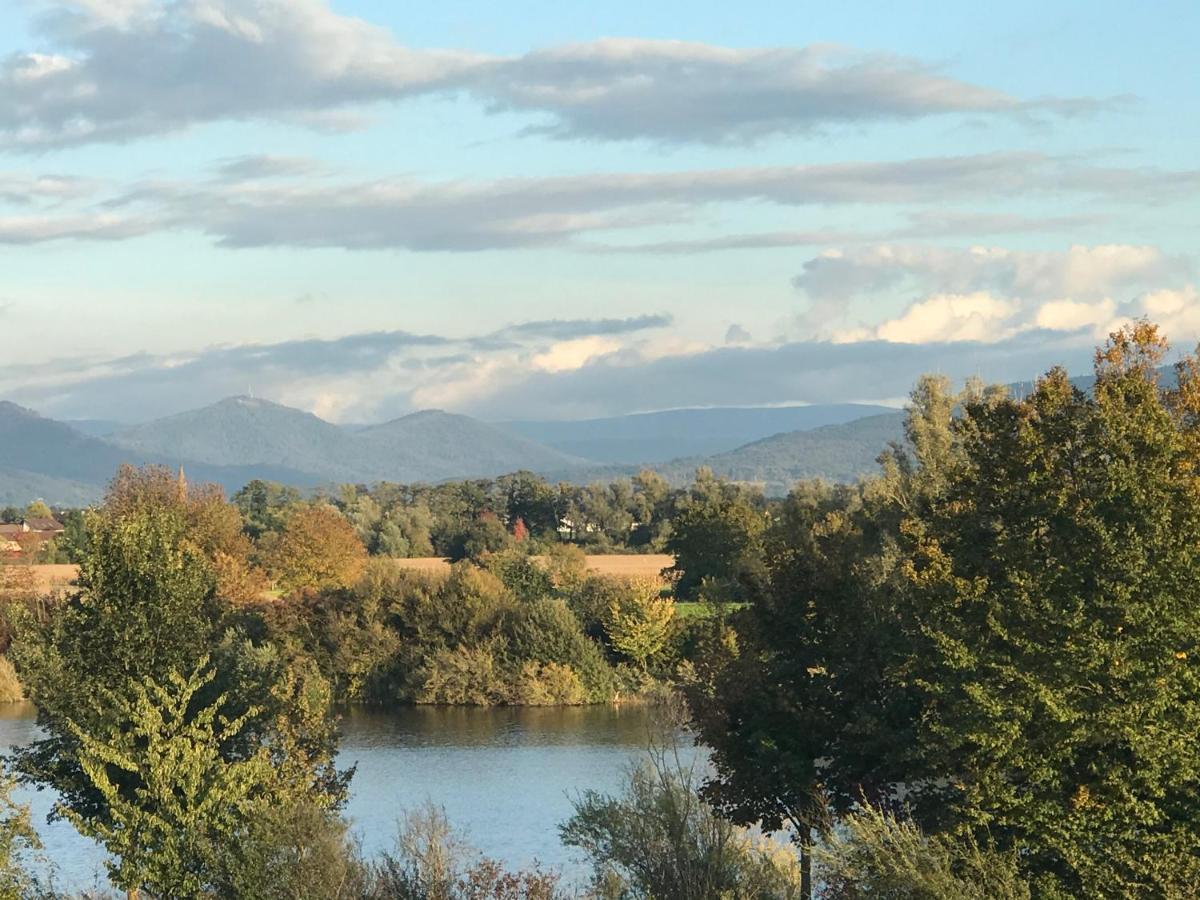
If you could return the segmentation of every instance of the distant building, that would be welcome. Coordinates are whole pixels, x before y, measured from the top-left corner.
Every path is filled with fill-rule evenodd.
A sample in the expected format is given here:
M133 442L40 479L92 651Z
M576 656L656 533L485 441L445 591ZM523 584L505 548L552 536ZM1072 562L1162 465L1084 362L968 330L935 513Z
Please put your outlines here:
M53 518L37 517L39 518L32 518L24 519L22 524L26 532L35 532L47 537L49 539L62 534L65 530L63 525Z
M53 518L35 517L24 519L18 524L0 524L0 555L10 556L24 554L32 547L40 548L64 533L64 526Z

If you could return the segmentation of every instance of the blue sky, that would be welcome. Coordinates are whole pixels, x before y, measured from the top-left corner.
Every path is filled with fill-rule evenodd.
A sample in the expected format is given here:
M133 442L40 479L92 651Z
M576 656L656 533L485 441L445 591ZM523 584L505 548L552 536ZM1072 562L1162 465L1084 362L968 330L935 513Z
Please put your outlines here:
M954 4L327 2L320 0L19 0L0 7L0 395L57 416L144 419L249 390L336 420L377 420L433 405L489 418L576 417L687 405L899 400L922 370L1015 381L1057 362L1082 370L1097 339L1130 317L1152 316L1180 348L1200 339L1195 247L1200 220L1200 83L1189 76L1200 13L1194 3L1161 3L1142 13L1120 3Z

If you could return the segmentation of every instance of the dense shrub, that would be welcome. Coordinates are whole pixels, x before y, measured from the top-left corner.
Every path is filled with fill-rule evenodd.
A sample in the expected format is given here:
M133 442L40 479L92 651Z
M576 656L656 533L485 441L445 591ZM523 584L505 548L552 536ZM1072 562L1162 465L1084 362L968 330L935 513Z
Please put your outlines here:
M726 897L741 900L794 900L801 897L801 873L794 853L774 842L762 839L722 818L697 795L698 775L696 767L682 761L676 751L661 751L651 755L651 761L631 771L623 793L614 797L586 791L575 803L574 815L560 828L563 843L583 849L593 864L593 889L597 897L618 900L709 900Z
M580 677L570 666L552 662L542 664L532 660L524 663L517 675L512 696L513 701L522 705L535 706L578 705L586 703L587 695Z
M452 649L440 649L426 662L419 673L420 687L415 699L420 703L487 706L505 703L509 698L508 688L492 653L489 649L459 646Z
M847 817L816 852L820 886L818 896L824 900L871 900L882 897L898 900L1028 900L1031 896L1030 885L1021 877L1017 853L997 853L968 837L958 840L945 836L927 836L913 823L867 807Z
M24 691L12 662L5 656L0 656L0 703L9 703L18 702L24 699Z
M489 556L484 562L485 568L494 573L518 600L529 602L547 596L554 592L554 585L550 572L536 560L520 549L512 548Z

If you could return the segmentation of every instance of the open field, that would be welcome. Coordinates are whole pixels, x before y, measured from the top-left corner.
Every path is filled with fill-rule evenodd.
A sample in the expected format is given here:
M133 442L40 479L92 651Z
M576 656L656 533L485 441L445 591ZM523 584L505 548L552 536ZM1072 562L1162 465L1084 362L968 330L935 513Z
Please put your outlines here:
M586 556L588 570L603 575L630 576L657 576L665 568L674 564L674 558L666 554L608 554ZM446 560L439 558L417 558L415 559L399 559L395 562L403 568L429 572L448 571L450 563Z
M71 583L77 576L77 566L68 564L60 564L56 565L36 565L28 567L33 571L36 586L39 591L54 593L68 589Z
M673 557L665 554L613 554L609 555L591 555L587 557L588 569L599 574L622 576L656 576L665 568L673 564ZM77 567L73 565L36 565L29 567L33 572L39 590L53 592L64 591L77 576ZM395 562L403 568L427 572L443 572L449 570L449 562L441 558L416 558L412 559L399 559Z

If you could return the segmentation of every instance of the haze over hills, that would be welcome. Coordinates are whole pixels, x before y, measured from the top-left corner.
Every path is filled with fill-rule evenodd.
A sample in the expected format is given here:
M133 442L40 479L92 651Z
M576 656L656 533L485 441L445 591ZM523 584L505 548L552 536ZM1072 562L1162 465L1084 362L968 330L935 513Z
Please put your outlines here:
M672 484L684 484L692 477L698 465L708 466L717 475L736 481L760 484L768 495L784 495L798 480L819 479L830 482L851 482L877 469L877 458L889 443L903 439L904 413L894 411L883 414L868 416L851 422L824 426L806 431L796 431L772 435L725 453L704 457L677 460L655 468Z
M760 439L784 432L801 431L853 421L868 416L895 412L892 408L867 404L838 403L804 406L770 407L692 408L574 421L518 421L505 423L506 427L519 434L569 454L602 463L648 464L665 462L681 458L722 453Z
M269 463L280 465L330 480L355 480L358 474L353 461L354 451L353 437L340 428L309 413L264 400L245 397L232 397L200 409L192 410L117 431L106 437L109 442L137 454L164 456L217 465L256 465Z
M19 504L39 497L55 503L78 504L95 500L121 463L185 466L191 479L217 482L232 492L256 477L305 487L346 482L427 482L499 475L526 468L556 480L580 482L631 474L648 465L676 483L685 483L701 464L735 480L760 483L771 493L784 493L794 481L810 476L845 482L870 471L880 450L900 433L901 414L883 407L851 404L800 407L680 410L571 423L525 422L501 426L431 409L377 425L341 427L306 412L261 399L234 396L204 408L117 430L102 439L10 403L0 404L0 503ZM558 444L553 447L531 437L539 433ZM577 448L590 454L571 453L565 448Z
M22 505L35 498L66 505L79 505L98 499L120 465L154 463L171 466L186 465L193 478L220 484L228 490L234 490L254 478L281 481L303 487L313 486L321 481L308 474L273 463L254 466L216 466L163 453L133 451L85 434L64 423L49 419L16 404L0 400L0 504Z

